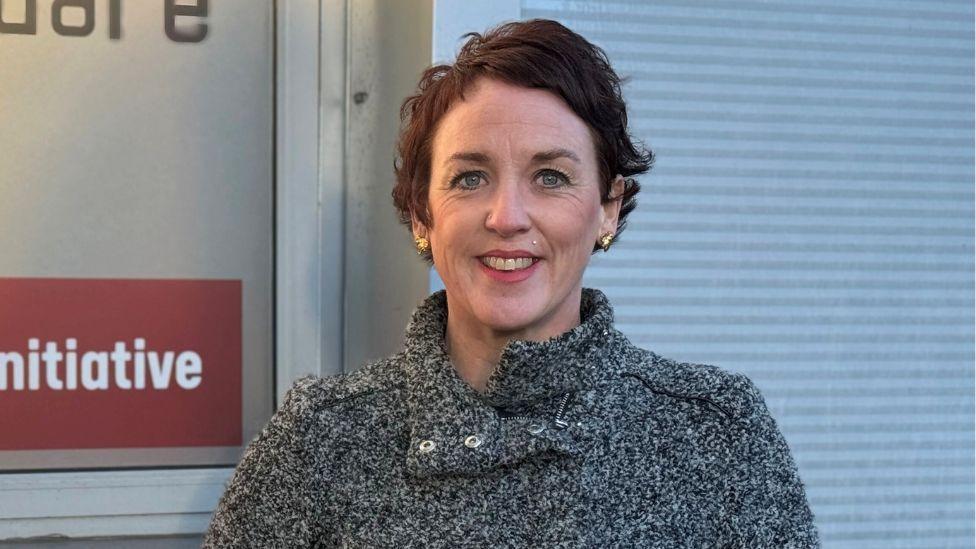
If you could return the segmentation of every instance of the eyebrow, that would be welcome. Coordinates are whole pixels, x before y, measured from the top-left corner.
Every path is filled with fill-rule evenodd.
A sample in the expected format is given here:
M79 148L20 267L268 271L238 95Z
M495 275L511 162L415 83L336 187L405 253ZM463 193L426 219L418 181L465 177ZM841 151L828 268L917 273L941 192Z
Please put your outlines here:
M552 161L558 158L567 158L579 164L581 160L573 151L563 148L555 148L549 150L536 153L532 159L535 163ZM486 163L490 162L490 157L486 154L479 152L460 152L452 154L446 161L445 164L455 161L465 161Z
M490 160L487 154L476 152L459 152L453 154L445 161L445 165L453 161L466 161L488 163Z
M573 152L564 148L557 148L537 153L533 157L533 162L542 162L551 161L558 158L567 158L574 161L578 164L581 163L580 158Z

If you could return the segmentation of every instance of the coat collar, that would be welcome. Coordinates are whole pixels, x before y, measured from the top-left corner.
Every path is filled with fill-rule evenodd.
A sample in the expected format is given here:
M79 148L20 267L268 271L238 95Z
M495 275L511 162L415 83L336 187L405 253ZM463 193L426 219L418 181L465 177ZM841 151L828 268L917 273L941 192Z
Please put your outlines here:
M416 475L424 476L442 473L475 474L549 449L571 454L579 452L570 430L554 430L551 425L541 433L531 434L520 421L500 419L499 408L517 411L531 417L552 418L559 396L592 388L603 369L603 348L613 332L613 312L608 300L600 290L583 288L581 299L581 323L573 329L542 343L514 339L504 348L498 365L490 376L484 393L479 393L460 377L445 351L445 332L447 317L447 296L444 290L433 293L415 311L406 332L404 363L411 442L407 455L408 468ZM478 435L484 442L475 448L464 445L465 438ZM422 441L433 441L434 449L426 452L419 450Z

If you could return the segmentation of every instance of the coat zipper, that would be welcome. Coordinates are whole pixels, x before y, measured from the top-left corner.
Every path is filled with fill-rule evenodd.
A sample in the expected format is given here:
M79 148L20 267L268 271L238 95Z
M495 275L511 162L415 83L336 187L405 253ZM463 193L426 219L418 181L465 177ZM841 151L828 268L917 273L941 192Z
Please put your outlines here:
M562 429L566 428L569 424L565 421L564 417L567 405L571 395L571 393L566 393L558 408L556 416L554 421L557 428Z
M565 393L557 408L557 412L554 421L556 427L560 429L566 428L569 424L564 418L568 402L571 396L571 393ZM533 419L529 416L506 416L501 418L503 420L524 420Z

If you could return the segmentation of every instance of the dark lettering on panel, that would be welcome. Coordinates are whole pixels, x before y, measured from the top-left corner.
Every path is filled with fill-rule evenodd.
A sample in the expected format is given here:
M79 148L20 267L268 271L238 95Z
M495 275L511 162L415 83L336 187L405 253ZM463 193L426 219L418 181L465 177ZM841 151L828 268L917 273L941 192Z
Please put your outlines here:
M176 0L165 0L165 20L164 25L166 35L172 40L178 42L200 42L206 37L208 29L208 25L202 22L197 24L195 29L190 29L178 30L176 27L176 16L206 17L208 12L208 0L197 0L196 4L192 5L180 5L176 4Z
M121 38L121 0L109 0L109 37L116 40Z
M25 21L20 23L10 22L3 21L3 0L0 0L0 33L36 35L36 0L23 0L25 4Z
M94 0L55 0L52 6L52 11L51 16L53 29L59 34L63 36L87 36L93 31L95 23L94 10ZM67 7L81 8L84 12L84 23L78 27L65 25L62 20L63 9Z
M176 0L164 0L164 32L171 41L186 43L198 43L206 38L209 28L206 18L209 11L209 0L195 0L191 3L178 4ZM52 29L59 35L81 37L91 35L96 25L96 9L95 0L53 0L50 16ZM0 0L0 34L37 35L37 0ZM106 0L108 8L108 35L111 40L120 40L123 33L122 8L122 0ZM12 2L22 2L24 7L24 21L4 21L4 3L9 7ZM81 9L84 15L83 23L79 26L64 24L64 10ZM177 28L177 17L193 17L200 18L195 25L185 24ZM142 4L150 0L137 0Z

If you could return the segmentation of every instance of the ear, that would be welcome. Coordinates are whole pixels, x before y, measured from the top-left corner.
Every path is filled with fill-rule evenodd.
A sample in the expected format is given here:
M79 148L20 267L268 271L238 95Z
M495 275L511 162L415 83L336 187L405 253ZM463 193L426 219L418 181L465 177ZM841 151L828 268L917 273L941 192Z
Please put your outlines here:
M622 197L625 187L625 181L623 176L618 174L615 179L611 182L609 195L612 199L602 204L603 212L603 221L601 225L600 235L610 232L615 234L617 230L618 218L622 203Z
M411 230L414 238L419 237L428 237L428 229L423 223L419 221L415 214L411 213Z

